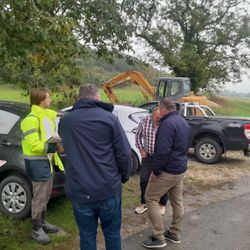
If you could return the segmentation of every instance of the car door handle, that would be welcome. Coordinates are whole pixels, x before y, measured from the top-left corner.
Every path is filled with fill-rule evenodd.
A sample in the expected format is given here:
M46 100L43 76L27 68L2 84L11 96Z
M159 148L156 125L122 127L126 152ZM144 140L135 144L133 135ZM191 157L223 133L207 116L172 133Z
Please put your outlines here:
M3 145L10 146L11 144L11 142L7 140L2 140L1 143Z

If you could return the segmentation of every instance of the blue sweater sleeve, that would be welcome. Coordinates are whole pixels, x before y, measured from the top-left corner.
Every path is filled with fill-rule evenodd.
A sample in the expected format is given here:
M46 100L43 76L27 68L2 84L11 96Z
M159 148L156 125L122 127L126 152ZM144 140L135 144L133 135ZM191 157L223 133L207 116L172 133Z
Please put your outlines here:
M113 144L115 152L115 155L119 171L121 175L121 179L122 183L123 183L127 182L131 174L132 168L132 154L131 147L126 136L124 131L120 124L119 120L117 118L116 120L114 130Z
M155 147L155 151L153 165L153 172L155 176L160 175L164 167L168 160L169 154L171 150L173 144L174 136L174 131L173 126L166 122L163 122L158 129L156 137Z

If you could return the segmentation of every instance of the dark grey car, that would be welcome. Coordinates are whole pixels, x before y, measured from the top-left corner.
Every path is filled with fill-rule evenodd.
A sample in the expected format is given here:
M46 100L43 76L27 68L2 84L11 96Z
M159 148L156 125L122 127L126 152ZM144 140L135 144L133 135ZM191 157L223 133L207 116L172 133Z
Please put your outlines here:
M25 167L24 160L22 156L20 122L30 111L30 107L28 104L6 101L0 101L0 210L6 214L16 218L25 218L30 212L31 207L32 191L31 184L27 177ZM52 192L52 196L57 196L64 193L64 186L65 178L64 173L59 171L55 166L54 169L54 183Z

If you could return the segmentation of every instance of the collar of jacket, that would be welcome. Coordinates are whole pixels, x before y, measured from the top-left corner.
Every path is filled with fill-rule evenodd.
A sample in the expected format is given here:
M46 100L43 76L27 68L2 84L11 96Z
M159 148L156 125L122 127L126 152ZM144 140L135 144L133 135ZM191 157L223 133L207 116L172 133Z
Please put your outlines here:
M168 118L172 116L179 115L179 112L177 111L171 111L168 113L159 120L162 122Z
M49 109L45 109L37 105L32 105L31 108L31 113L32 113L37 116L40 117L42 115L43 117L43 115L47 116L51 119L54 120L56 118L57 112L53 110Z
M42 113L46 114L46 109L44 109L37 105L32 105L31 110L31 112L35 114L35 115L39 115L38 116Z
M83 99L79 99L74 105L72 109L73 110L79 109L82 108L90 108L99 107L110 112L112 112L114 108L114 105L109 103L106 103L95 99L85 98L81 98Z

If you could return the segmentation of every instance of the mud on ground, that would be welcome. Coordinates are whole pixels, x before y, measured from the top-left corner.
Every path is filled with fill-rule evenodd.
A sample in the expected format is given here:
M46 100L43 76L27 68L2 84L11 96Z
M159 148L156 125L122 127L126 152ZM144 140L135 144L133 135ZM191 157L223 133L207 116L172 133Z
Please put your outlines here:
M184 188L183 192L184 198L185 212L201 207L220 200L226 200L242 194L250 190L250 158L245 157L241 152L233 152L231 151L226 154L219 163L211 165L203 164L196 160L192 152L189 153L188 169L184 182ZM147 213L140 215L136 215L134 212L134 208L128 208L123 210L123 215L122 236L125 238L149 226L149 223L147 217ZM133 187L134 195L140 196L139 183L139 176L137 175L130 179L130 186ZM166 213L164 217L166 223L170 222L172 210L170 205L168 203Z

